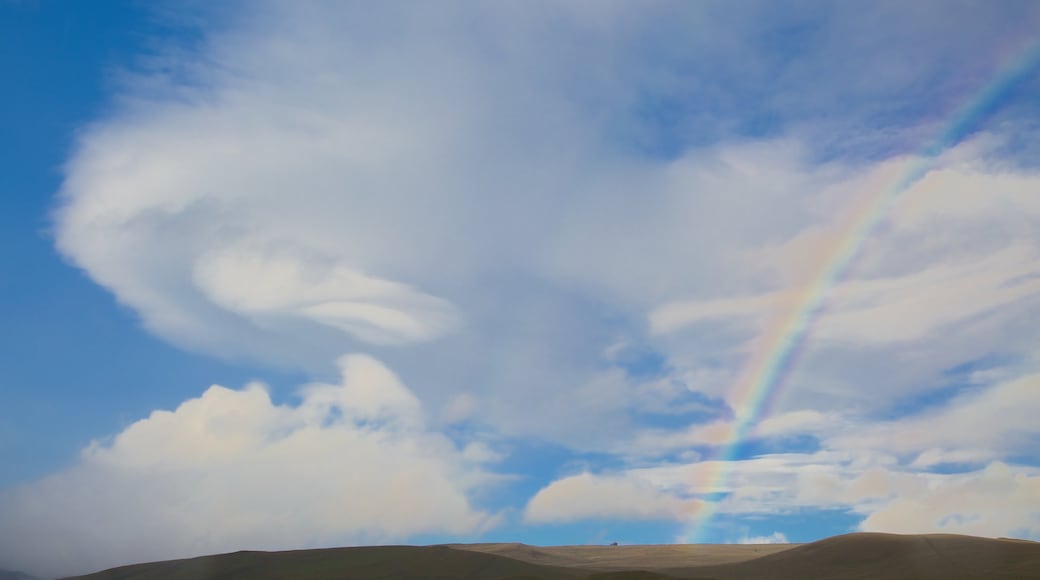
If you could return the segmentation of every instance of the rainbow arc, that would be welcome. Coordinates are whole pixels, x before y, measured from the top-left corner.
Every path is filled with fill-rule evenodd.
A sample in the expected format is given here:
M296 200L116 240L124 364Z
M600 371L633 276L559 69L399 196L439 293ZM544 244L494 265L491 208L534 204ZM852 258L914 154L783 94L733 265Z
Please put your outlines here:
M809 342L814 326L826 309L828 299L850 272L868 240L875 236L894 207L909 189L935 167L940 155L978 130L986 119L999 110L1016 90L1040 68L1040 41L1036 41L1006 66L1002 67L994 77L953 113L934 138L910 158L906 168L885 186L878 188L857 211L846 233L830 252L824 255L814 277L805 284L778 321L764 332L732 391L731 402L736 414L728 427L729 435L712 462L716 467L706 481L698 482L697 488L712 491L730 488L733 464L741 448L782 389ZM709 527L719 508L719 501L706 501L686 530L683 540L693 543L706 542Z

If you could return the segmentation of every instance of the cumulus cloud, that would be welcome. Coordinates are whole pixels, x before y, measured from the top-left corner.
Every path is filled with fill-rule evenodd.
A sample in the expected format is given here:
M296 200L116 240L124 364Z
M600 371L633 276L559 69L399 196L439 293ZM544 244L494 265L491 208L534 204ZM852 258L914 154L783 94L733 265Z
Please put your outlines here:
M630 474L612 475L598 475L586 472L556 480L539 491L527 504L523 518L530 523L566 522L587 519L664 520L684 520L694 515L702 504L699 500L683 497L654 485L649 481Z
M459 450L448 438L427 429L419 402L388 368L369 356L353 355L342 358L343 381L339 384L314 384L302 388L298 405L273 404L264 386L254 383L238 391L215 385L171 411L158 411L126 428L109 442L93 442L76 465L36 482L0 492L0 561L7 567L53 576L87 572L121 564L244 549L276 549L386 542L424 533L473 534L493 525L497 517L472 506L467 493L489 480L481 465L495 456L489 448Z

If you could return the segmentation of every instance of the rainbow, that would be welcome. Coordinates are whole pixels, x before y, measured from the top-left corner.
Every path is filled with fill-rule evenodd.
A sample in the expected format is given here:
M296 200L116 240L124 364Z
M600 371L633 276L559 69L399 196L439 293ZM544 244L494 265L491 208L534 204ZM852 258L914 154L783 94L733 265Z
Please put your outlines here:
M908 167L889 184L873 193L856 213L847 233L831 252L822 259L816 275L804 286L781 318L763 333L733 389L731 403L736 415L728 425L727 442L710 463L710 475L697 487L708 492L728 489L733 465L741 448L796 366L809 341L814 324L825 310L830 293L850 271L866 242L877 233L885 218L907 190L933 168L939 155L976 131L983 121L997 111L1010 95L1040 64L1040 42L1036 42L1010 63L999 70L995 77L955 112L939 133L908 162ZM679 541L694 543L706 543L708 528L719 507L719 501L706 501Z

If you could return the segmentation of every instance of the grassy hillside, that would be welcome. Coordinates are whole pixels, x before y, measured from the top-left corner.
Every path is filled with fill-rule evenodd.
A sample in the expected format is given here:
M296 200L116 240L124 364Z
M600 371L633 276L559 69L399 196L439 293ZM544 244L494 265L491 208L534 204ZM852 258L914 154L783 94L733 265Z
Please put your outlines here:
M664 571L677 576L693 574L714 577L723 580L748 580L764 578L775 580L800 580L808 578L819 580L892 579L995 580L1040 579L1040 543L1015 540L1001 540L944 534L922 535L903 535L872 533L858 533L829 538L744 562L714 566L700 566Z
M435 578L443 580L539 579L554 580L666 580L670 578L730 580L772 579L777 580L899 579L904 580L1003 580L1040 578L1040 543L1017 540L979 538L953 535L925 535L909 536L859 533L835 537L804 545L766 546L699 545L680 546L588 546L534 547L521 544L485 544L419 547L407 546L362 547L276 552L242 552L120 567L77 578L93 580L290 579L308 580L331 579L375 580L380 579Z

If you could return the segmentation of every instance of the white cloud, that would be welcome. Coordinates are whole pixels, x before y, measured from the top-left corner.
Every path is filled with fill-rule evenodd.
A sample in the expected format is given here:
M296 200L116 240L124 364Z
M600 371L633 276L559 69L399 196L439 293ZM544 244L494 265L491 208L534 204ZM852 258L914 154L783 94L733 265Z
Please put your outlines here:
M297 317L329 326L371 343L404 342L434 338L450 327L454 317L453 308L446 302L418 292L404 285L373 278L341 265L309 261L300 256L274 251L252 251L235 248L222 248L199 257L195 265L193 277L198 288L214 304L230 312L258 321Z
M1040 426L1035 419L1040 411L1040 374L1028 374L1005 382L972 389L955 397L945 405L897 420L863 424L833 434L827 443L837 449L860 451L879 449L909 458L919 467L928 467L945 462L966 461L976 463L1028 452L1034 448L1036 438L1040 436Z
M524 513L524 520L531 523L551 523L590 519L661 520L681 520L694 516L701 504L700 500L684 498L652 484L648 481L628 473L620 475L598 475L585 472L554 481L542 489L529 501Z
M612 450L630 457L636 458L658 457L674 451L701 445L716 446L724 445L732 439L735 425L733 421L714 421L709 423L692 425L684 429L664 429L649 427L640 430L631 440L618 443Z
M460 423L472 418L478 409L479 401L471 394L463 392L453 397L441 411L440 418L441 422L448 425Z
M756 425L753 434L764 437L779 436L790 434L808 434L815 433L828 428L833 428L836 417L811 410L800 410L771 416L766 418Z
M950 532L993 536L1040 537L1040 507L1037 484L1040 467L1001 459L1009 457L1030 458L1040 432L1036 423L1038 375L1031 374L992 384L976 385L942 404L896 420L871 419L851 413L840 415L802 411L779 415L760 424L756 437L782 438L794 432L817 436L821 450L809 453L771 453L736 461L711 460L668 464L625 470L618 477L634 477L681 496L725 492L716 509L721 513L763 516L821 509L845 509L862 516L861 529L907 533ZM932 470L945 464L959 470L953 473L937 473Z
M744 544L782 544L789 543L789 541L785 534L781 532L773 532L772 534L765 536L753 536L741 538L737 543Z
M781 319L828 258L860 204L916 160L908 156L876 163L814 162L812 143L801 134L765 140L721 140L664 158L633 154L634 126L604 123L604 118L628 119L641 104L639 91L615 90L639 80L664 96L686 92L644 72L641 42L659 35L654 19L675 11L709 31L713 16L696 9L660 8L648 14L618 6L591 19L543 5L545 20L504 7L474 9L493 34L460 25L450 9L403 12L393 7L362 11L351 5L280 6L274 3L206 39L203 58L177 64L177 75L142 74L126 84L125 107L87 131L69 165L55 228L60 251L137 312L152 331L184 347L323 371L338 354L365 344L411 381L418 396L450 422L470 418L512 435L536 435L582 449L605 449L638 436L630 411L653 391L608 369L607 347L620 340L649 346L666 356L671 377L712 398L725 398L761 329ZM918 255L872 247L869 268L844 282L813 336L835 349L929 341L953 325L997 312L992 333L1011 336L1005 326L1036 293L1029 201L1034 176L976 163L993 149L971 144L914 187L892 228L900 236L938 220L950 230ZM821 370L795 392L790 410L826 410L861 398L865 372L845 386ZM915 378L940 372L955 350L940 344L907 373ZM996 224L1012 215L1023 226L985 240L978 220ZM993 341L975 338L955 351L957 357L979 356ZM1017 349L1038 337L1016 333L1001 346ZM577 403L593 410L565 421L556 416ZM969 229L980 242L967 249L954 242ZM909 380L884 382L894 391L920 387ZM675 58L652 64L666 77ZM552 45L572 46L577 37L583 49L560 53ZM855 353L858 364L875 367L875 359ZM737 18L752 30L757 18Z
M1035 299L1040 291L1040 280L1035 277L1038 252L1020 241L1020 245L1005 248L964 264L935 266L894 278L850 282L839 290L831 303L831 313L822 320L814 334L820 341L837 340L858 343L899 343L925 340L961 321L969 320L983 313L1027 299Z
M809 341L798 363L799 376L788 380L779 410L871 408L879 410L942 386L946 369L992 356L1012 359L1028 355L1040 341L1040 332L1020 321L1040 313L1040 280L1036 266L1040 259L1036 203L1026 192L1036 180L1035 173L1014 170L993 160L993 137L985 135L956 147L934 162L935 167L904 193L882 220L882 229L863 243L852 239L856 224L876 212L875 202L906 172L928 160L909 157L837 174L797 202L816 210L774 241L749 248L747 263L752 271L771 272L772 283L755 292L749 284L727 296L670 301L650 311L648 325L667 345L677 367L695 369L725 356L738 361L765 360L773 342L762 337L788 332L792 316L820 283L818 279L850 242L861 249L855 267L828 289L824 311L812 321ZM713 386L721 396L738 377L734 372L729 381ZM701 345L712 338L710 351Z
M1015 469L1001 462L993 462L982 471L954 476L929 476L930 485L918 487L914 493L905 493L881 508L870 513L860 525L862 530L902 533L946 532L985 536L1040 537L1040 471Z
M0 559L6 566L46 575L81 573L121 564L243 549L274 549L387 542L425 533L474 534L494 524L496 517L472 507L468 492L490 480L480 465L496 456L487 446L458 449L449 439L427 429L417 399L378 360L354 354L342 359L343 384L315 384L303 388L298 405L273 405L265 389L256 383L238 391L216 386L172 411L158 411L126 428L109 443L95 443L83 451L79 464L40 481L0 492Z
M815 510L844 509L862 518L858 526L863 530L902 533L961 533L994 537L1001 536L1040 538L1040 468L995 461L976 471L950 474L928 473L901 466L882 456L825 451L808 454L772 454L752 459L728 462L708 461L630 469L608 476L583 474L562 479L543 489L527 507L545 521L565 521L611 517L673 519L690 524L697 522L698 513L760 517L797 513L810 518ZM726 497L710 510L696 496L707 493L726 493ZM768 538L751 538L749 543L762 543Z
M1033 197L1023 193L1036 185L1036 175L995 173L974 159L958 166L937 168L907 190L887 220L885 235L865 243L865 274L854 275L835 284L825 314L814 327L814 339L844 341L856 344L895 343L928 339L954 323L1040 295L1036 224L1040 217ZM866 190L865 199L849 215L828 215L822 224L809 222L783 244L763 246L755 258L763 267L773 269L790 286L766 293L733 298L669 302L650 313L650 325L657 333L673 332L695 323L721 318L749 319L761 325L797 307L809 290L804 284L817 284L816 276L830 265L853 234L855 222L864 220L875 210L871 205L892 186L892 162L839 183L843 189ZM830 205L833 185L819 189L814 195ZM981 155L977 143L967 143L960 148ZM895 166L911 166L925 161L909 159Z

